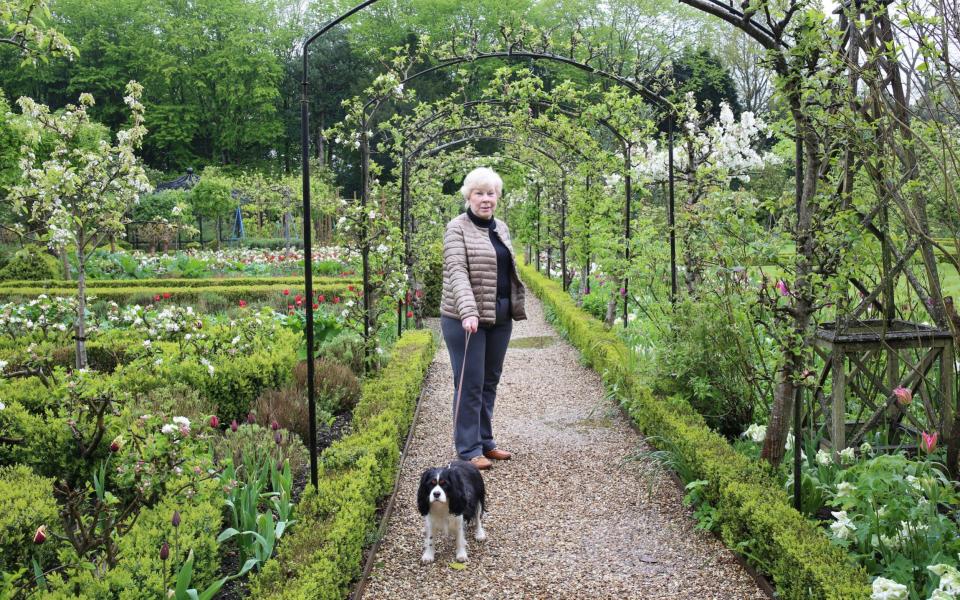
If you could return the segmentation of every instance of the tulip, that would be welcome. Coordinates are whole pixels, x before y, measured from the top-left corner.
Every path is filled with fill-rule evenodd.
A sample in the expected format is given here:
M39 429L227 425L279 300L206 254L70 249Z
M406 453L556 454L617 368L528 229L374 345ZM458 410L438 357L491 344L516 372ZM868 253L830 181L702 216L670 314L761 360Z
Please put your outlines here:
M247 419L247 423L249 424L253 424L257 421L256 420L254 413L251 411L252 412L248 412Z
M348 291L354 292L355 288L353 285L348 285L347 287Z
M154 301L158 301L157 302L161 300L161 296L158 294L154 296Z
M406 314L407 319L408 318L412 318L414 315L413 311L409 311L409 309Z
M325 302L325 296L322 294L318 296L318 301L321 303Z
M37 528L33 540L33 542L38 545L45 542L47 536L46 531L46 525L42 525Z
M423 296L423 292L421 289L417 289L415 292L415 297L418 298L422 298Z
M926 432L921 432L922 440L920 445L923 450L928 454L933 453L937 446L938 432L934 432L930 434Z
M275 420L273 420L271 424L271 429L274 431L276 431L280 429L280 427L279 423Z
M233 419L231 423L230 428L232 432L236 432L238 429L238 424L237 420Z
M281 445L282 441L282 435L279 431L275 431L274 436L274 440L277 445Z
M626 288L625 287L621 287L619 291L620 295L622 296L626 296L627 292Z
M283 295L285 296L289 296L290 292L290 290L288 289L284 289L282 292Z
M338 304L340 301L340 300L339 296L335 296L332 301L333 301L334 304Z
M782 280L778 280L776 286L777 290L779 291L782 296L787 296L792 295L786 283Z
M219 427L220 423L218 417L215 415L211 415L209 423L211 428L217 429Z
M912 390L901 386L894 389L893 392L894 396L896 396L898 403L903 406L906 406L912 403Z
M162 297L165 299L169 299L171 296L172 295L168 292L166 292L162 294Z
M247 306L247 302L243 300L239 300L239 307L241 307L242 308Z
M168 543L165 540L160 549L160 557L162 561L166 561L169 557L170 548Z
M115 453L119 451L122 447L123 442L122 437L118 435L111 443L109 448L111 453Z
M313 303L312 306L313 310L317 310L319 307L320 306L316 303Z
M175 510L172 516L171 521L172 525L176 528L180 526L181 520L181 516L178 510Z

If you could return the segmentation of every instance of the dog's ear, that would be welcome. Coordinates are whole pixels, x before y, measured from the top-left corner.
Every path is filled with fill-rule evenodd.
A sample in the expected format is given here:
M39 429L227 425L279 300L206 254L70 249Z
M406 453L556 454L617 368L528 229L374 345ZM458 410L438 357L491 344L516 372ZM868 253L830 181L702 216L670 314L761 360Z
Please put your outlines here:
M422 474L417 493L417 503L418 509L421 515L425 516L429 513L430 509L429 493L432 486L430 484L433 475L432 470L428 469Z
M449 484L447 488L448 503L450 513L456 515L462 515L466 507L465 481L459 469L455 468L450 468L445 470L442 476L448 480Z

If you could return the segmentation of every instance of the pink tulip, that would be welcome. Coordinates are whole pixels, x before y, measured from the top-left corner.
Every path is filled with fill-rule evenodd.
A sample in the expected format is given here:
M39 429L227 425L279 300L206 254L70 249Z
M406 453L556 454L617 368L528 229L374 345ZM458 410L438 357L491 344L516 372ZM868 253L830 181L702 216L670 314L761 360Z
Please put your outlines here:
M210 422L209 420L210 427L215 429L218 428L220 423L218 417L214 415L210 417Z
M779 291L782 296L787 296L792 295L786 283L782 280L778 280L776 286L777 290Z
M901 386L894 389L893 392L894 396L896 396L898 403L903 406L906 406L912 403L912 390Z
M926 432L921 432L922 440L920 445L923 450L928 454L933 453L936 448L938 436L937 431L930 434Z

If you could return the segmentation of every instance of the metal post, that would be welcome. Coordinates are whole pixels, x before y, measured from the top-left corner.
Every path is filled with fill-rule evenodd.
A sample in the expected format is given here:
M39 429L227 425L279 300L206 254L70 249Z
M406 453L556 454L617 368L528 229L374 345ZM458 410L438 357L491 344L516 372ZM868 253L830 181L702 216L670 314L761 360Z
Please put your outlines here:
M409 269L410 260L408 238L406 226L406 198L407 176L408 163L406 157L406 149L405 145L401 153L402 158L401 167L400 204L400 216L401 232L404 242L404 258L405 268ZM403 314L403 299L398 301L397 328L398 339L402 334ZM408 278L408 283L413 280Z
M625 208L625 263L629 269L630 260L631 220L631 212L632 178L631 174L632 166L632 144L628 141L625 145L625 193L626 197ZM628 276L624 272L623 289L623 325L626 330L628 324L628 313L629 281Z
M566 210L567 206L566 187L566 179L564 175L561 178L561 222L560 241L561 263L561 281L563 290L567 291L568 287L567 274L566 249Z
M363 242L361 253L363 273L363 289L364 327L363 334L365 345L365 357L369 359L370 343L369 345L370 331L370 275L369 254L370 246L367 233L368 229L368 219L364 218L362 222L361 231ZM361 133L361 205L363 214L366 214L369 195L369 142L366 131L366 118L364 118L364 127Z
M310 177L309 154L309 110L307 68L307 48L306 43L303 50L303 68L301 110L302 176L304 226L303 233L305 292L307 299L305 303L306 318L305 329L307 357L307 387L308 403L310 466L311 482L315 489L318 484L318 470L316 440L317 436L316 425L316 404L314 352L314 332L312 258Z
M671 305L675 305L677 296L677 275L676 252L676 242L674 192L675 177L674 174L674 114L672 111L668 116L668 224L670 245L671 267Z
M537 272L540 272L540 265L541 221L540 201L541 197L541 190L539 182L536 188L536 216L537 220L536 235L536 245L535 243L536 256L535 260Z

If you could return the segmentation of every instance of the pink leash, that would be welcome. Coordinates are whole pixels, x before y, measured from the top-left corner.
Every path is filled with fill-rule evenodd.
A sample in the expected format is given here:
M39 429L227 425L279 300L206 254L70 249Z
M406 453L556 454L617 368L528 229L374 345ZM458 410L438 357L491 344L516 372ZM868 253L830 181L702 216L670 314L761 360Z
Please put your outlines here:
M471 331L466 331L464 354L463 363L461 367L461 373L458 386L457 387L457 395L455 404L455 408L453 424L453 432L454 450L457 454L456 443L456 429L459 411L460 401L462 393L462 386L464 378L466 361L467 359L467 351L471 334Z

